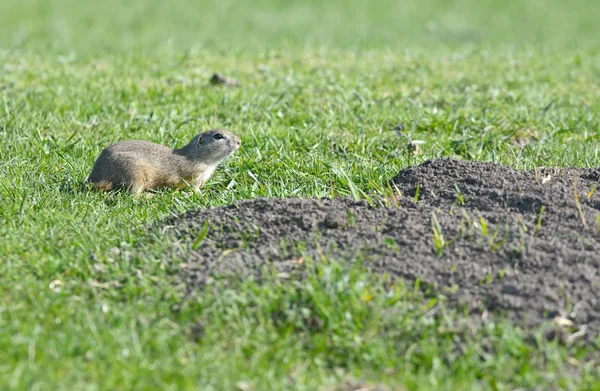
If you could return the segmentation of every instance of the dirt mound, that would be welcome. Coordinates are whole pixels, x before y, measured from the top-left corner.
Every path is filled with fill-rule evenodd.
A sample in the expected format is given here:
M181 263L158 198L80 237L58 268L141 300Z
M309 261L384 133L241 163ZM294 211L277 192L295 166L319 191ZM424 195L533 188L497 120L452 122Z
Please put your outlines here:
M429 161L402 171L391 181L402 195L395 205L389 197L387 207L345 199L259 199L244 201L225 207L193 211L167 222L181 246L170 255L185 262L180 276L192 290L202 286L208 278L229 275L244 278L250 275L259 277L265 266L274 266L283 277L295 272L301 273L309 257L317 261L322 255L339 259L361 259L363 267L410 281L418 279L454 300L467 304L472 311L501 310L505 315L534 324L560 315L596 334L600 325L600 191L595 191L600 175L600 170L537 170L533 172L520 172L489 163L471 162L442 159Z

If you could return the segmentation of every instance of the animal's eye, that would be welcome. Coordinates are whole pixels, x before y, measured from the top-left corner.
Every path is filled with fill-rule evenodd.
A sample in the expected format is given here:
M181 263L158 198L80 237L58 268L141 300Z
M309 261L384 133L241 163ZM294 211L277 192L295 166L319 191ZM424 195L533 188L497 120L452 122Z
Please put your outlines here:
M218 133L213 136L215 140L216 139L219 140L219 139L223 139L225 138L222 134Z

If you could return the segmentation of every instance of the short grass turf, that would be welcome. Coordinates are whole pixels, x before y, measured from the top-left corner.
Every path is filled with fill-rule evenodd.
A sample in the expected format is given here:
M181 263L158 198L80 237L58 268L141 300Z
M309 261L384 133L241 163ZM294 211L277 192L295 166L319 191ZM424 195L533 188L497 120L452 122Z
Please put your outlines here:
M254 197L310 197L351 195L357 191L385 192L385 183L403 168L439 156L495 161L516 168L543 166L598 167L599 64L597 2L408 1L404 2L308 1L199 2L146 0L97 2L68 0L7 1L0 3L0 203L0 384L2 389L310 389L326 386L384 383L399 389L598 389L597 344L565 346L503 321L480 329L463 324L466 317L415 294L415 286L393 284L334 263L322 265L307 281L282 284L276 281L198 292L194 299L184 298L170 276L177 266L153 257L137 258L121 253L144 240L147 226L177 212ZM185 192L160 191L152 200L94 193L80 188L101 148L122 139L146 139L173 146L187 142L195 132L220 125L240 134L244 147L218 171L200 196ZM424 141L417 156L403 152L406 142L389 129L400 123L411 138ZM240 88L214 88L207 81L216 70L241 82Z

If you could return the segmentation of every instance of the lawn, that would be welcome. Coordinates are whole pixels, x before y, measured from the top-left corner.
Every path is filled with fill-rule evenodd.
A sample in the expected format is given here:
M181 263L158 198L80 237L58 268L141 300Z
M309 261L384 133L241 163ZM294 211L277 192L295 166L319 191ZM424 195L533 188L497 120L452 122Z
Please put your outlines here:
M422 295L413 283L396 283L335 262L325 262L305 280L283 283L275 278L262 283L250 281L190 293L175 278L181 265L161 258L161 242L148 241L148 227L180 212L260 197L334 197L385 192L388 181L402 169L436 157L491 161L514 167L599 167L600 58L597 2L518 1L293 1L271 0L207 2L142 0L97 2L69 0L5 0L0 3L0 289L0 389L185 389L218 390L315 389L362 382L387 384L394 389L600 389L597 349L600 343L567 345L541 338L542 330L527 330L505 320L472 330L461 312ZM102 147L123 139L145 139L176 147L188 142L195 133L214 127L227 127L242 138L242 148L218 170L200 195L163 190L150 199L93 192L81 187ZM399 123L414 140L423 140L418 156L397 152L407 144L391 129ZM239 88L215 87L207 82L215 71L239 81Z

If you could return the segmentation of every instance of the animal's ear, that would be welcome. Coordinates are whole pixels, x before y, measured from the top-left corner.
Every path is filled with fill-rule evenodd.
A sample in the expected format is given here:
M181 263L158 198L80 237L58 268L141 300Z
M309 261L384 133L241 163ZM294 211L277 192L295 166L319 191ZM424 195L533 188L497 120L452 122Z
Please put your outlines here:
M199 146L203 144L203 138L202 136L198 136L197 141L197 146Z

